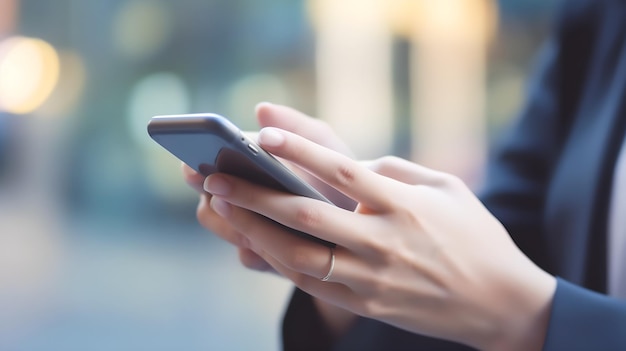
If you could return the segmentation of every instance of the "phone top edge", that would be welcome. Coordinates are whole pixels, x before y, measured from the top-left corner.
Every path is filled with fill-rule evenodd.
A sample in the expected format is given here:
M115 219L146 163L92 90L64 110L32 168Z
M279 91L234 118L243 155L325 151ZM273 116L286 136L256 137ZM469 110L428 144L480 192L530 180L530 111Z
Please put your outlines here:
M193 118L202 117L215 117L227 119L223 116L215 113L194 113L192 114L182 114L160 115L156 115L152 117L152 119L173 118L182 118L189 117Z
M181 133L188 134L194 134L210 132L227 131L234 138L241 137L241 131L231 122L226 118L220 115L212 113L202 113L200 114L162 115L152 117L147 126L147 131L150 136L161 134Z

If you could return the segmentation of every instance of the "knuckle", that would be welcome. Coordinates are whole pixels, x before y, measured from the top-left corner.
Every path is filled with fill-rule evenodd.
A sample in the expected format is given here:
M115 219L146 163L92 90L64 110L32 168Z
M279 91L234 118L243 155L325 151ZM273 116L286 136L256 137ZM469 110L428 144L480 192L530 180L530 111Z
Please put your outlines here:
M332 177L335 183L342 186L347 186L353 183L356 177L356 170L350 165L342 164L337 166L334 173Z
M382 174L386 174L392 172L400 166L400 165L406 161L396 156L391 155L387 155L375 160L369 168L376 173Z
M421 220L415 210L402 207L396 212L401 221L406 227L411 228L417 228L421 227ZM420 208L422 207L417 207Z
M311 229L317 227L321 221L321 215L316 209L309 207L302 207L297 210L295 217L298 225L306 229Z
M379 159L378 163L381 170L384 170L396 167L400 161L399 157L388 155Z
M457 185L463 183L461 179L457 176L452 174L447 174L445 177L446 183L452 185Z
M439 185L446 188L456 188L464 186L464 183L462 179L455 175L447 173L442 173L438 176L440 180Z
M369 235L371 236L364 236L362 239L362 245L363 249L369 257L375 258L377 262L384 258L386 253L388 250L387 243L383 240L382 240L377 236Z
M372 171L376 173L380 173L384 171L384 170L387 166L387 160L384 160L389 156L384 156L384 157L373 160L368 166L368 168Z

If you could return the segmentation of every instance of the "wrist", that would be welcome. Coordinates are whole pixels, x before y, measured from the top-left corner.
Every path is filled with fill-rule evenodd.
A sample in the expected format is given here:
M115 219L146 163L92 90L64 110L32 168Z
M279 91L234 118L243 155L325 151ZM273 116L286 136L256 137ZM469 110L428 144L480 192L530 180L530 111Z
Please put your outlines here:
M481 343L481 349L489 351L494 350L522 350L527 351L542 350L549 323L552 301L556 287L556 278L536 266L528 260L526 267L511 273L498 290L503 298L497 299L498 303L493 304L494 308L491 327L487 335Z

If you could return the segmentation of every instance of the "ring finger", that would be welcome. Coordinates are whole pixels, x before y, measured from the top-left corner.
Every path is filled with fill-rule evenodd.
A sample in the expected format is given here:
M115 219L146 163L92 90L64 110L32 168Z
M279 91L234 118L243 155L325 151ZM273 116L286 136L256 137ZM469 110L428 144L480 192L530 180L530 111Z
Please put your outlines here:
M227 219L238 232L246 234L253 250L266 252L291 270L313 277L319 280L327 275L330 269L332 257L331 251L328 247L313 242L290 233L285 227L269 219L251 211L232 205L214 196L210 204L217 213ZM357 264L356 257L349 251L340 247L334 249L335 265L329 281L340 282L348 284L359 283L353 280L350 267Z
M324 282L314 277L292 270L267 252L261 252L260 256L274 268L278 272L293 282L297 287L311 295L348 310L353 311L357 309L360 300L359 295L352 290L349 286L343 284L328 281Z

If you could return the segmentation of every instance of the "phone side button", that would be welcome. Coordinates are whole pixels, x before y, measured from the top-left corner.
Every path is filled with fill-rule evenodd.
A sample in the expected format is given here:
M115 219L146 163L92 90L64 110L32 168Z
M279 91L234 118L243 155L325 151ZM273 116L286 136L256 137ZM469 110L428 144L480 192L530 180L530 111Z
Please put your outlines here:
M258 150L254 145L250 144L248 144L248 147L255 155L258 154L259 151Z

